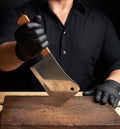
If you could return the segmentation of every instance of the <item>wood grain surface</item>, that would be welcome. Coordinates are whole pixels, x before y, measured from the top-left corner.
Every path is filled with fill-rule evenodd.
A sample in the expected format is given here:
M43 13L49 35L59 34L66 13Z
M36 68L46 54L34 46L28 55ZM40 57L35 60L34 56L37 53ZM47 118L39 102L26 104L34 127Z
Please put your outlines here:
M63 129L61 128L69 129L67 128L74 129L80 129L78 128L85 129L102 129L100 128L107 129L119 129L120 127L120 118L114 110L110 105L102 106L98 104L93 103L92 99L94 99L92 97L88 97L78 96L74 97L60 107L56 107L52 105L52 101L49 96L9 96L5 98L3 109L1 113L1 129L8 129L6 128L13 129L41 129L49 129L54 129L58 128Z
M47 96L49 95L45 92L0 92L0 112L1 112L3 108L2 109L4 101L4 97L9 95L10 96L17 96L15 95L20 96ZM115 110L118 115L120 115L120 107L117 107ZM78 92L75 96L82 96L82 92Z

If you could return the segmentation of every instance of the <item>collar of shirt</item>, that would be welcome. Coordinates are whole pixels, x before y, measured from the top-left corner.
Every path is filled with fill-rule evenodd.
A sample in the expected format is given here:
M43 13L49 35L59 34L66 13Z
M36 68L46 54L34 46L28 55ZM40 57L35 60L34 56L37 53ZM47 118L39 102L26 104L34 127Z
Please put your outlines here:
M85 7L86 9L85 5L80 1L82 0L74 0L73 4L73 8L74 7L80 11L81 13L85 14ZM48 0L40 0L39 3L38 10L45 5L48 4Z

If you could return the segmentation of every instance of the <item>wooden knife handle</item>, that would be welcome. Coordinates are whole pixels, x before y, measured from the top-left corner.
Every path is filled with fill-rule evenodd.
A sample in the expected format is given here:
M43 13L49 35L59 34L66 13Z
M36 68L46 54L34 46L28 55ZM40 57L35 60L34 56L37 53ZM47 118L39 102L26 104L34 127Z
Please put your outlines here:
M18 26L19 25L22 25L26 23L30 22L30 20L27 15L23 14L22 17L21 15L17 21ZM51 53L48 47L44 48L44 49L40 51L40 55L43 57L49 54L50 53Z
M27 17L28 16L23 14L22 17L21 15L17 21L17 24L20 25L22 25L26 23L30 22L30 19Z

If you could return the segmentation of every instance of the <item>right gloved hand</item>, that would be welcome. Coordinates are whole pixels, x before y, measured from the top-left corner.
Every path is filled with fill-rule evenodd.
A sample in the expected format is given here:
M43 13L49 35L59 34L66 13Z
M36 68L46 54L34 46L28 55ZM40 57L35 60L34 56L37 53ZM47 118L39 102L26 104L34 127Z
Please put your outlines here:
M43 28L42 27L41 22L41 18L42 17L38 16L34 18L32 22L26 23L20 26L15 32L16 33L14 33L17 44L16 45L16 53L17 57L23 61L25 61L35 58L41 50L48 46L47 36L46 35Z
M103 105L107 103L110 103L108 104L112 105L112 107L116 108L120 100L120 93L119 95L120 89L120 83L114 80L107 80L102 84L98 85L92 89L88 91L85 91L84 90L83 95L86 96L94 95L94 101Z

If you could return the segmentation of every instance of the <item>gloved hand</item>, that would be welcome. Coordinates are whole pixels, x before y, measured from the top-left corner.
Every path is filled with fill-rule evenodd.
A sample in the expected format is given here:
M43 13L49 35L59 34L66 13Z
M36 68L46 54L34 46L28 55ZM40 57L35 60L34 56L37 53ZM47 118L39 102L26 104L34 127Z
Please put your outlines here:
M48 46L48 44L47 37L41 24L40 25L41 21L41 17L39 16L35 17L32 21L33 22L26 23L20 26L15 32L16 33L14 33L17 44L16 45L16 53L17 57L23 61L25 61L35 58L41 50Z
M107 80L102 84L97 86L91 90L83 92L84 97L85 96L94 95L94 101L98 103L103 104L103 105L107 103L107 102L115 108L116 106L117 108L118 103L120 100L120 93L119 95L120 89L120 83L117 82L112 80Z

